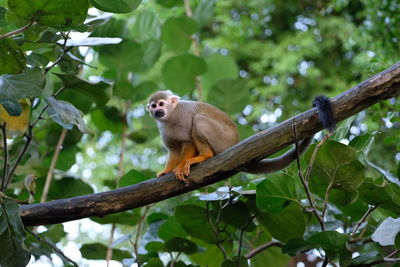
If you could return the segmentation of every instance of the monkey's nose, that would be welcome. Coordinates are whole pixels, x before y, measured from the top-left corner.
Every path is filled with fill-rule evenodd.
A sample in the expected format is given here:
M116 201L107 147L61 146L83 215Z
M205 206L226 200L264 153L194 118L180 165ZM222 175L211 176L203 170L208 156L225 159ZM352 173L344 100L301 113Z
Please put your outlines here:
M162 110L156 110L154 114L156 118L160 118L164 116L165 114L166 113Z

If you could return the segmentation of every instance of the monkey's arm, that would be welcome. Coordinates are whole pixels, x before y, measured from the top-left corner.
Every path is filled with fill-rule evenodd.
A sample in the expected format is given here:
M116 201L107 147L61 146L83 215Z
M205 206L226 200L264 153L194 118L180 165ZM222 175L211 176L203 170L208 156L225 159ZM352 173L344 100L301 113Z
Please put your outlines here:
M173 149L168 149L168 159L165 167L164 170L163 170L158 173L157 172L157 177L159 177L163 175L173 171L175 169L179 162L180 158L180 149L175 148Z

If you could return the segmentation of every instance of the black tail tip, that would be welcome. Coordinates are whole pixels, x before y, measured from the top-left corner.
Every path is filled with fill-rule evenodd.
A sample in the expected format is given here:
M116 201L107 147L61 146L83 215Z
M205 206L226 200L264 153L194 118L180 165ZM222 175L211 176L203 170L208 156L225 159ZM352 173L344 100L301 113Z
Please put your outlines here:
M319 116L322 126L332 132L336 129L336 124L332 107L330 99L325 96L321 95L316 97L315 98L313 102L313 106L317 108L319 115Z

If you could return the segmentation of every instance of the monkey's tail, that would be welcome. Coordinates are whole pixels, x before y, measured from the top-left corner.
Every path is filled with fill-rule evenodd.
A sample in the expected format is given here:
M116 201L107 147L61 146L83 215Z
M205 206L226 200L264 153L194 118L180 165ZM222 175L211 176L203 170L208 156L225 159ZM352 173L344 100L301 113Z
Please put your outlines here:
M293 148L281 156L271 159L265 159L255 162L249 163L246 167L245 171L249 173L256 174L265 174L278 171L287 167L301 154L306 151L312 140L312 136L299 142L299 151L297 152L296 148ZM329 98L322 96L317 96L313 102L313 106L316 107L319 115L319 119L324 128L328 129L331 133L336 129L336 123L334 117L333 112Z

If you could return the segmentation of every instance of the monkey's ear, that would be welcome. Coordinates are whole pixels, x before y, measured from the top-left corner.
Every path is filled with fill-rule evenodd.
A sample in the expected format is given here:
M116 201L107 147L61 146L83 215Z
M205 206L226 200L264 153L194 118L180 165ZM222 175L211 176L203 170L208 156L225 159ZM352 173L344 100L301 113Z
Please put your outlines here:
M176 105L179 101L180 99L180 97L175 95L173 95L169 97L172 104Z

